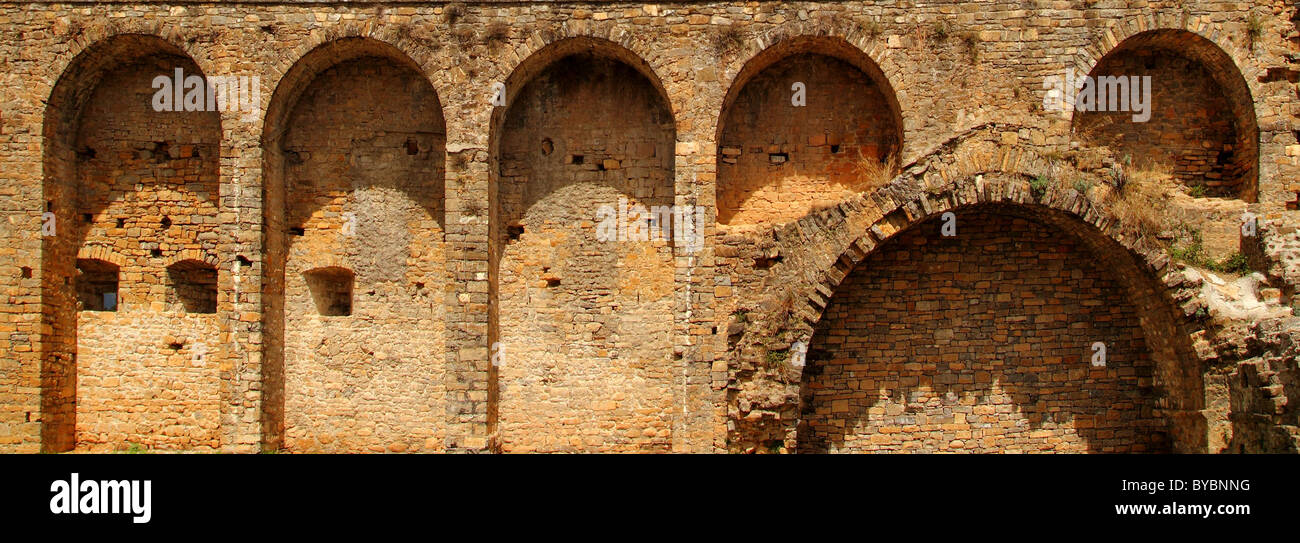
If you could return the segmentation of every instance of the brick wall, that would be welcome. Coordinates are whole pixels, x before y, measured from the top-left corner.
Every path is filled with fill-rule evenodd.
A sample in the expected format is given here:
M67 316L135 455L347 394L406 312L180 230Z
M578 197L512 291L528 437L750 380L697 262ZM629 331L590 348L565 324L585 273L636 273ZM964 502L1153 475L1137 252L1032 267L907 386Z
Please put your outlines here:
M915 452L1128 452L1168 450L1163 421L1153 415L1152 363L1136 311L1106 265L1069 234L1045 224L1009 217L988 209L956 214L957 237L941 237L939 217L920 224L881 247L844 280L813 335L802 385L803 420L799 438L800 452L910 451ZM1092 367L1093 342L1105 343L1105 368Z
M73 230L78 254L97 262L112 261L117 270L117 304L114 312L99 312L83 306L76 319L76 444L94 449L122 448L131 443L165 449L216 449L219 445L220 380L216 371L221 359L218 324L213 313L217 289L214 282L190 289L195 296L212 300L199 308L179 303L174 262L188 258L197 270L215 271L203 258L212 259L218 242L218 144L222 128L216 113L154 110L152 80L159 74L171 78L178 67L187 75L202 74L194 63L182 56L159 53L144 55L107 71L87 99L78 119L70 167L76 170L75 211L61 227ZM86 273L73 275L74 289L91 279Z

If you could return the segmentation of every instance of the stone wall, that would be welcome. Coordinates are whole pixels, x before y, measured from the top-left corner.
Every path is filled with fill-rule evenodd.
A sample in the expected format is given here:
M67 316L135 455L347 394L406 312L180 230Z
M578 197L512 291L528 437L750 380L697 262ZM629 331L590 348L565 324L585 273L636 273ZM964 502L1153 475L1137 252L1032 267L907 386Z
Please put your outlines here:
M219 447L220 381L215 370L221 358L218 322L214 314L217 288L213 266L218 240L218 179L220 119L214 112L157 111L153 101L155 76L202 75L197 66L183 55L139 48L118 65L104 71L92 91L87 93L75 124L65 125L72 142L56 160L75 173L65 192L52 200L58 218L67 220L54 229L72 232L55 238L77 252L79 269L71 277L72 288L86 294L100 290L98 304L82 305L75 317L76 444L93 449L120 448L133 444L165 449L215 449ZM115 305L102 302L114 281ZM72 326L70 314L56 326Z
M1300 345L1295 341L1300 330L1300 322L1292 318L1264 320L1251 327L1247 355L1228 377L1231 394L1231 438L1226 450L1230 452L1255 453L1300 452L1300 412L1295 401L1300 395Z
M1173 64L1199 65L1209 75L1167 74L1179 97L1221 94L1226 105L1202 108L1231 115L1238 186L1223 190L1262 214L1291 221L1300 185L1300 100L1296 87L1296 7L1281 0L1246 4L1216 0L1022 3L797 2L793 3L433 2L399 0L380 4L223 2L0 3L0 82L8 91L0 104L0 350L0 450L29 452L122 447L134 439L154 447L323 451L798 450L799 373L765 363L808 338L843 277L894 233L958 202L992 201L1053 210L1064 229L1088 232L1088 250L1116 256L1115 276L1136 308L1152 363L1158 417L1167 423L1171 450L1206 450L1203 367L1186 345L1196 322L1178 288L1162 284L1171 266L1156 243L1068 184L1035 194L1029 181L1063 176L1060 158L1082 148L1073 112L1043 111L1044 81L1071 66L1083 74L1171 48L1153 34L1192 43ZM622 198L647 205L699 206L705 210L704 245L697 252L674 240L603 243L595 238L599 207ZM147 108L154 69L179 67L195 74L255 77L259 101L252 111L157 113ZM103 364L132 362L191 388L184 396L217 417L176 418L163 403L136 403L91 379ZM99 260L119 267L120 312L78 318L77 261ZM896 153L901 174L878 188L847 171L828 139L849 130L882 157ZM771 115L751 94L798 70L808 70L809 118ZM731 134L749 145L792 145L785 165L728 163ZM351 278L351 315L321 314L307 279L315 269L338 298ZM735 230L736 182L775 204ZM207 366L174 369L198 334L212 342ZM182 292L208 292L215 271L215 313L188 313ZM130 360L104 356L103 343L121 337L138 347ZM781 185L770 174L800 168L797 185ZM1081 178L1106 185L1104 169L1082 167ZM83 212L81 194L113 196ZM994 170L1015 174L996 182L979 177ZM59 226L42 236L50 212Z
M117 312L81 312L78 325L77 447L93 451L120 450L134 445L151 449L215 451L220 449L221 382L217 369L221 359L218 327L215 315L171 314L129 307Z

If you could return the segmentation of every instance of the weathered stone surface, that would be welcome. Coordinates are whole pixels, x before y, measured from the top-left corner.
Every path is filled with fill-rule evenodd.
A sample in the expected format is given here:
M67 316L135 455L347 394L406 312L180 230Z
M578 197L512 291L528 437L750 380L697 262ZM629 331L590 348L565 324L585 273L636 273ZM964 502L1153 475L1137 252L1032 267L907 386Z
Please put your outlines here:
M800 435L835 435L838 421L868 415L834 450L1295 450L1294 415L1283 404L1295 358L1285 326L1261 326L1253 351L1225 338L1249 323L1220 321L1161 243L1101 196L1133 163L1165 162L1188 197L1223 196L1225 203L1181 207L1181 220L1204 230L1216 256L1239 248L1267 277L1270 301L1290 304L1295 290L1300 160L1296 6L1287 2L884 3L859 1L641 4L491 1L471 4L396 0L384 3L216 2L207 4L18 2L0 5L0 145L0 451L112 449L351 451L823 451ZM1126 114L1043 111L1044 81L1071 68L1087 74L1151 75L1159 87L1150 124L1126 123ZM251 111L153 111L153 78L179 68L189 75L254 77L259 91ZM643 204L703 208L701 247L674 240L601 241L598 208ZM838 377L819 384L815 405L800 407L805 371L826 360L791 365L800 345L822 347L832 330L853 330L849 357L881 388ZM993 344L945 321L988 318L982 308L933 306L958 281L966 300L999 305L1007 340ZM1100 329L1130 363L1099 374L1064 355ZM965 254L920 235L948 210L990 251ZM1103 424L1078 415L1078 389L1120 402ZM1243 209L1261 217L1259 237L1233 239L1231 223ZM919 290L901 254L942 262ZM1006 300L1005 275L1033 279L1032 296ZM993 392L959 396L950 414L936 383ZM895 389L920 394L867 405L858 393ZM807 107L789 108L794 80L805 84ZM1039 379L1002 390L998 373ZM895 166L868 176L861 157ZM932 328L928 345L899 331ZM880 306L843 309L862 295ZM899 299L921 307L889 309Z

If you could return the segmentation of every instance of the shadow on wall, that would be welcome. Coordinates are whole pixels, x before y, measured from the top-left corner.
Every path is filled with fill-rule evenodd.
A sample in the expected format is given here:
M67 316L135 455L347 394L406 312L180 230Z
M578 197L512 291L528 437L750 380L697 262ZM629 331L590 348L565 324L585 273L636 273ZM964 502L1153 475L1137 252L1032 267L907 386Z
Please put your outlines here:
M725 226L785 222L803 216L811 210L881 186L894 175L902 138L896 101L891 87L872 62L855 49L850 53L819 41L800 40L762 53L745 68L722 113L718 150L717 221ZM802 50L823 51L850 56L851 60ZM792 47L797 52L779 57Z
M281 82L268 109L266 132L266 248L264 311L267 351L263 377L267 397L263 415L264 447L306 452L435 452L444 449L446 436L445 384L446 338L444 287L450 282L444 249L445 125L438 95L419 65L392 46L372 39L346 38L320 46L298 61Z
M176 46L157 36L122 34L91 45L71 62L50 95L44 121L44 194L46 209L57 216L56 234L43 238L43 319L51 331L42 336L42 450L63 451L75 447L125 448L128 441L162 449L219 447L219 351L189 359L173 345L215 344L221 328L216 318L193 313L215 313L216 273L203 274L199 288L185 289L203 300L196 304L177 303L176 282L161 284L168 276L166 264L182 253L211 256L217 251L220 115L213 111L182 111L154 101L156 76L173 76L177 70L188 76L204 77L197 65ZM123 336L138 338L133 352L121 349ZM113 269L95 261L102 257L112 259Z
M1184 30L1163 29L1140 33L1125 40L1102 58L1089 75L1095 84L1081 90L1081 103L1092 102L1094 110L1076 111L1072 133L1085 146L1106 146L1134 169L1149 169L1164 166L1194 195L1237 198L1253 203L1257 199L1258 151L1259 134L1250 89L1230 57L1209 40ZM1148 92L1149 120L1135 122L1141 90ZM1112 78L1107 84L1098 83L1102 77Z
M1073 235L1035 221L999 214L997 208L981 207L956 214L957 237L943 238L938 216L899 234L855 268L832 300L814 334L801 389L802 419L798 430L799 452L1008 452L1162 452L1171 449L1165 421L1155 413L1159 396L1153 385L1154 367L1135 308L1105 262L1099 261ZM1093 367L1094 341L1105 344L1105 367Z
M659 87L623 57L631 54L605 42L590 43L597 50L551 56L586 41L561 41L527 60L520 73L541 62L546 66L523 84L498 123L497 175L493 195L493 262L495 327L504 355L495 371L497 416L501 448L507 452L556 451L668 451L672 445L672 358L674 264L671 243L638 238L622 227L617 239L602 239L601 208L626 216L627 206L672 206L674 199L675 128L671 110Z

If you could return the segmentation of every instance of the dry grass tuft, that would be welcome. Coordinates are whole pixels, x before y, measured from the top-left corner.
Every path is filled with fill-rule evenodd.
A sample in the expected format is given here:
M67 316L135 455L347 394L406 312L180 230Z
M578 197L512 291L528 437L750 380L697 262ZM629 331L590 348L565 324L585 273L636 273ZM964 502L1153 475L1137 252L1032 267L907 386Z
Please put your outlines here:
M873 157L863 156L858 159L857 168L860 178L860 184L864 191L886 185L897 175L899 170L897 157L892 154L886 158L880 159Z
M1105 196L1105 200L1115 215L1126 224L1136 225L1144 234L1156 235L1164 230L1163 218L1166 214L1166 204L1172 192L1177 190L1177 182L1168 166L1163 164L1153 164L1145 168L1125 171L1126 181L1117 187L1111 187L1110 192Z
M746 35L739 25L733 24L719 29L712 36L712 45L715 55L719 58L742 51L745 43Z

